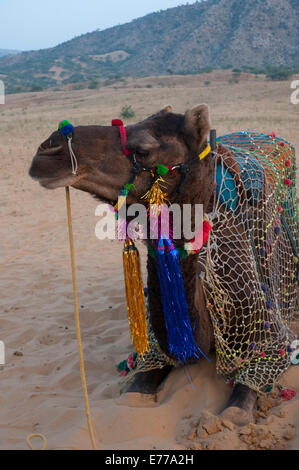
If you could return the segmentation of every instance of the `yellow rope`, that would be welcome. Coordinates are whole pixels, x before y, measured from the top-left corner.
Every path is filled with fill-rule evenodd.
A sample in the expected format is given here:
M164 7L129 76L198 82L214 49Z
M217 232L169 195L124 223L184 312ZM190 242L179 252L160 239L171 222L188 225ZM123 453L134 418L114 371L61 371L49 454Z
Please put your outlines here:
M32 434L28 436L26 440L27 442L28 447L32 450L35 450L31 442L31 439L34 438L39 438L43 440L43 446L41 450L46 450L47 444L47 440L45 436L41 434L35 433L37 434Z
M66 200L68 220L69 236L70 244L71 260L72 272L73 286L74 302L75 316L78 345L80 366L81 378L84 396L85 404L86 415L88 427L93 450L97 450L97 448L93 429L91 420L89 403L85 371L82 343L80 325L79 310L78 306L77 291L76 275L75 268L75 263L74 246L72 224L71 208L70 195L69 187L66 187Z

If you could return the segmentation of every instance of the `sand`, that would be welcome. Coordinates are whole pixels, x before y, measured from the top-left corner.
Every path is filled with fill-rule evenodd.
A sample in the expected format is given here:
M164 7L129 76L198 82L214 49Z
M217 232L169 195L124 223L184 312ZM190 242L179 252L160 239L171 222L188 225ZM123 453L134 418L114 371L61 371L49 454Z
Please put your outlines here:
M0 449L27 449L26 438L31 433L43 433L48 439L48 449L91 449L86 422L80 376L73 308L71 276L64 190L47 191L29 179L26 172L38 144L53 131L58 121L64 117L78 123L106 123L118 114L125 102L131 104L136 111L136 121L171 102L179 112L201 101L209 103L213 111L213 121L220 133L243 129L276 132L299 146L297 126L298 108L289 104L289 82L273 83L251 78L234 85L227 83L227 76L221 81L217 75L210 77L211 87L204 86L201 77L175 77L169 78L147 79L128 83L125 87L73 92L50 92L9 96L5 106L0 107L1 214L0 227L1 251L0 284L0 340L4 341L6 349L6 365L1 369ZM92 418L98 447L104 449L299 449L299 366L292 366L282 378L281 384L297 391L297 396L290 401L282 401L275 392L267 401L260 400L253 424L240 428L217 419L231 392L231 388L215 372L215 360L176 370L170 374L156 402L145 401L139 395L129 399L119 393L123 379L116 371L115 364L126 358L133 349L130 343L126 314L121 255L122 247L118 242L97 240L94 233L96 221L95 210L98 203L89 195L71 190L80 312L86 371ZM152 82L152 89L143 86ZM192 385L186 378L192 376ZM141 247L144 268L144 252ZM159 85L164 79L165 87Z

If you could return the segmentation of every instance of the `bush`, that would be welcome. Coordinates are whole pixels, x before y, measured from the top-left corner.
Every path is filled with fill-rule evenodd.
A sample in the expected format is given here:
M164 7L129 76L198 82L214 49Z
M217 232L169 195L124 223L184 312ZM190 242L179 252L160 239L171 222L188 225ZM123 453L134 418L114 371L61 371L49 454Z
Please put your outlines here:
M98 81L94 81L90 82L90 83L88 87L90 89L97 89L99 85Z
M271 80L278 81L287 80L292 77L293 74L292 71L285 69L277 69L279 70L274 70L267 72L266 77L267 78Z
M33 92L40 92L44 90L44 88L40 85L33 85L30 91Z
M135 112L131 106L132 105L127 105L123 107L121 111L121 117L124 119L130 119L134 117L135 117Z

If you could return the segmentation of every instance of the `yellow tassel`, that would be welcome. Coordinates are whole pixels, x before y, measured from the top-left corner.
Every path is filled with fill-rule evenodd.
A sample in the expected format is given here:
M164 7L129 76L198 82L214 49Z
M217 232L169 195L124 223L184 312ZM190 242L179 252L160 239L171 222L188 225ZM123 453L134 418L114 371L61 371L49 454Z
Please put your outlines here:
M156 210L152 215L158 216L160 213L159 205L160 206L166 203L170 204L166 194L163 190L162 188L166 188L162 185L167 183L162 179L164 178L159 177L154 183L152 187L141 199L145 199L150 209L154 205Z
M128 318L130 327L131 339L134 344L135 349L139 356L143 356L145 352L149 352L149 348L146 317L146 311L142 278L139 253L132 239L125 242L123 253L123 260L124 274L126 293Z

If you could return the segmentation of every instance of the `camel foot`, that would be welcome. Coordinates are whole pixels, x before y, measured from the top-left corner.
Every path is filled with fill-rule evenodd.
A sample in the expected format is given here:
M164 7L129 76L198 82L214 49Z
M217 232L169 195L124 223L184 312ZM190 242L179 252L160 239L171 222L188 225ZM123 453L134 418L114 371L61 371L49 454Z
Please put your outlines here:
M137 393L145 395L150 395L155 396L160 385L170 372L173 366L166 366L166 367L145 372L140 372L135 375L132 382L126 391L126 393Z
M248 424L253 421L253 411L257 396L256 392L248 387L242 384L236 384L233 390L232 394L226 407L220 415L222 418L231 422L238 426L244 426Z

